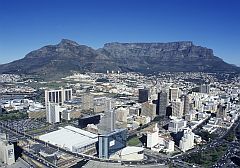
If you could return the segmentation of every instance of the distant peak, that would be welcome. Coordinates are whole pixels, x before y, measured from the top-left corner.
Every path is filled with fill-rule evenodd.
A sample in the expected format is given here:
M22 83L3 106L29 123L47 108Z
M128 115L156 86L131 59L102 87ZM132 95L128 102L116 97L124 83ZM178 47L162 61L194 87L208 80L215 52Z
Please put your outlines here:
M57 45L71 45L78 46L80 45L76 42L71 40L66 39L62 39L60 43Z

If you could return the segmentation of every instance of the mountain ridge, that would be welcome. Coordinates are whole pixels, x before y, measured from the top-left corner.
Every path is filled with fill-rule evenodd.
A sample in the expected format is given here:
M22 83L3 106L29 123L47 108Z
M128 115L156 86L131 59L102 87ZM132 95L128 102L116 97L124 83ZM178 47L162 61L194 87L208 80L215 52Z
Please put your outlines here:
M87 72L89 71L94 72L106 72L106 70L132 71L144 73L156 73L164 71L177 72L199 72L197 71L206 72L240 72L240 67L234 66L223 61L221 58L217 57L213 54L213 50L206 47L198 46L194 45L192 41L183 41L163 43L125 43L113 42L104 44L103 48L94 49L86 45L81 45L74 41L66 39L62 39L58 44L44 46L39 49L30 52L23 58L0 66L0 73L32 74L47 77L62 76L70 74L74 71Z

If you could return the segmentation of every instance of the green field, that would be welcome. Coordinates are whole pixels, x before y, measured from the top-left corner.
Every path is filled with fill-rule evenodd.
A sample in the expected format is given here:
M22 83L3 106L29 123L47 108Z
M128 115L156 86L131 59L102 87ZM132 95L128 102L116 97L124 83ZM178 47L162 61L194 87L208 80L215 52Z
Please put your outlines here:
M135 146L139 144L140 142L141 144L141 142L138 137L134 137L130 139L129 139L127 143L129 146Z

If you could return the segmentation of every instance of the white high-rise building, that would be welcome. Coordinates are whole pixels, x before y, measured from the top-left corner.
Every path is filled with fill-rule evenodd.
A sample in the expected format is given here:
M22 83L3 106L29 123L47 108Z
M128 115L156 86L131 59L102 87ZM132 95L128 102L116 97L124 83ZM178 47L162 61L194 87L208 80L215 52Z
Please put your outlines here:
M62 89L54 90L45 90L45 105L47 106L49 102L52 103L58 103L60 105L64 105L62 104L66 101L68 101L72 99L72 89L66 89L60 88Z
M179 99L175 99L177 100L172 101L172 116L180 118L184 117L183 116L183 102Z
M180 139L179 148L184 152L186 151L193 148L194 146L194 134L191 129L187 128L189 129L185 129L184 132L184 134L181 140Z
M179 98L179 88L169 88L170 101L171 101L175 100Z
M147 133L147 147L150 148L154 147L155 146L159 143L159 129L157 124L155 124L155 126L152 131Z
M14 145L13 144L9 144L7 140L6 134L1 134L0 137L0 161L8 165L13 165L11 164L15 163L14 147Z
M60 108L62 107L59 107L63 105L65 101L68 101L72 99L72 89L66 89L60 88L62 89L54 90L45 90L45 98L46 116L47 122L52 123L60 122L60 111L61 113L64 109Z
M60 114L63 110L65 110L67 109L60 106L59 105L58 103L49 103L47 106L47 111L46 109L47 114L46 116L48 124L49 123L57 123L61 121Z

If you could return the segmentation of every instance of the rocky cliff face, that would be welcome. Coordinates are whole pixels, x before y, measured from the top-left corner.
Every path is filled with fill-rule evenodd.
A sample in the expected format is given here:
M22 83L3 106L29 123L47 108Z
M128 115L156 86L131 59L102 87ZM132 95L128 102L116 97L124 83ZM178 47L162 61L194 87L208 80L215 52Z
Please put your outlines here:
M185 41L183 42L161 43L111 43L105 44L103 48L97 51L115 60L117 64L122 66L126 65L127 68L134 71L148 72L171 71L204 71L208 72L225 71L233 71L238 68L232 66L226 63L219 58L214 56L212 50L204 47L199 46L195 46L192 42Z
M192 45L194 43L187 41L180 42L162 43L106 43L103 48L96 50L84 45L80 45L74 41L63 39L59 44L46 46L31 52L22 59L6 64L0 66L0 73L36 74L51 77L58 75L59 76L67 75L73 71L81 71L106 72L106 70L137 71L137 72L150 73L165 71L188 71L219 72L239 72L240 68L226 63L222 60L214 55L212 50L204 47Z

